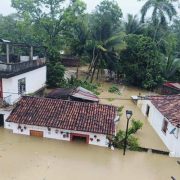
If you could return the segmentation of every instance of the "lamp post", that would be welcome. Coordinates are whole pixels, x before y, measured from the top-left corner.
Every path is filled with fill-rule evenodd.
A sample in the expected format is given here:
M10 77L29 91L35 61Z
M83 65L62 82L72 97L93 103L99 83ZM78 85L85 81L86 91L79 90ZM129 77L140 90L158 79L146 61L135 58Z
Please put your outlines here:
M133 114L133 112L129 110L126 110L126 114L127 122L126 131L124 145L124 150L123 155L125 155L126 148L127 144L127 140L128 132L129 121Z

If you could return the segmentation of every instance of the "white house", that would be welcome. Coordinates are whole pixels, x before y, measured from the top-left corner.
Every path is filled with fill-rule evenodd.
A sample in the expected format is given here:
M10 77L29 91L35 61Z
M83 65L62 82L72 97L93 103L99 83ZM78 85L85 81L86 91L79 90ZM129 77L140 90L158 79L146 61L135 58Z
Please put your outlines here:
M15 133L25 135L35 136L56 139L61 140L72 141L80 138L88 144L96 145L106 147L110 144L108 138L115 135L115 122L118 118L117 113L117 108L112 106L97 104L79 102L71 101L67 101L58 99L42 98L24 96L18 103L10 115L5 122L5 128L10 129Z
M17 102L17 101L21 96L23 94L30 94L35 92L44 87L46 82L46 63L45 59L41 54L41 57L37 56L33 56L33 52L34 48L38 49L40 47L27 46L29 45L22 44L12 43L9 41L5 41L7 40L0 39L0 53L1 51L0 58L0 98L6 103L11 105ZM29 56L20 56L19 51L15 51L18 47L19 49L20 47L21 53L23 53L22 49L29 48ZM4 51L5 48L5 53Z
M15 104L19 99L22 95L34 93L41 89L45 86L46 82L46 60L42 53L42 49L38 56L33 56L33 49L35 48L37 55L37 49L41 47L35 47L23 44L12 43L6 40L0 39L0 126L3 126L5 120L11 112L12 108L6 106ZM24 56L26 55L21 56L21 54L26 52L29 47L29 56ZM23 49L27 49L24 52Z
M175 157L180 157L180 95L170 95L168 96L151 96L144 98L138 100L138 105L140 108L142 112L148 119L150 123L169 150L170 152L170 156Z

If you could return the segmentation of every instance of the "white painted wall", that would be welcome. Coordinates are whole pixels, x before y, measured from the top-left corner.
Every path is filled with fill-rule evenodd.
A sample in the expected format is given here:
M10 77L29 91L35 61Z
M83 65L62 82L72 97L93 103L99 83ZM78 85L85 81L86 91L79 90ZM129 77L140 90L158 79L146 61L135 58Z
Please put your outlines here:
M148 104L150 107L149 115L147 118L150 123L155 130L156 132L162 140L169 150L170 152L170 156L176 157L180 157L180 129L176 128L176 130L174 134L170 134L170 132L175 128L169 121L166 134L162 131L163 121L164 123L164 117L149 100L138 100L138 104L137 104L140 108L143 114L146 116L146 108Z
M2 80L3 98L4 98L8 97L8 101L10 104L14 104L20 97L20 95L18 95L18 80L24 78L26 79L26 93L24 94L28 94L33 93L37 91L43 87L45 86L46 80L46 70L47 72L46 66L40 68L21 74L7 79L3 78Z
M30 130L43 131L45 139L46 138L48 138L60 140L70 141L70 133L81 134L85 135L89 135L89 139L89 144L96 145L104 147L108 147L108 142L109 144L108 138L107 140L106 135L93 133L77 131L65 130L53 128L51 128L51 132L50 130L49 132L47 127L43 127L27 125L20 125L21 127L21 129L18 129L18 124L16 123L9 122L5 122L5 128L14 130L13 131L13 133L25 135L30 135ZM65 133L69 133L69 135L68 137L64 137L62 136L67 134ZM97 139L101 140L98 143ZM93 141L90 140L92 137L93 139ZM97 136L96 138L94 137L95 135ZM58 130L58 132L55 131ZM27 128L24 128L25 127Z

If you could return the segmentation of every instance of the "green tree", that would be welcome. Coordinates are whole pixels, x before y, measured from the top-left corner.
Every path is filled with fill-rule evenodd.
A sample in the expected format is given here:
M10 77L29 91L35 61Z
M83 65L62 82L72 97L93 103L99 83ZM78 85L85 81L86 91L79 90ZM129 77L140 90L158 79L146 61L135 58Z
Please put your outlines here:
M154 24L157 25L161 24L162 25L167 25L168 23L167 17L171 21L173 17L177 14L176 10L174 6L170 0L147 0L147 1L143 6L141 10L142 18L141 16L141 21L144 22L146 16L148 11L152 8L153 8L151 19Z
M127 20L128 21L124 22L125 30L126 34L142 34L143 30L143 26L144 26L139 20L137 17L137 15L133 16L132 14L128 14L127 16Z
M153 9L152 11L151 20L152 21L148 22L148 30L151 30L151 32L153 35L151 37L153 36L153 40L155 41L159 41L159 39L162 39L163 34L164 36L164 32L166 33L168 26L169 22L171 21L173 17L175 17L177 13L175 8L171 0L147 0L147 1L144 5L141 10L141 22L143 22L144 24L145 18L146 16L149 11L151 12L151 9ZM152 22L152 26L151 24Z
M12 7L14 7L22 17L23 18L27 18L27 17L31 20L34 25L34 30L36 30L36 34L38 34L40 38L41 37L43 36L43 42L47 47L51 47L54 46L58 48L59 42L59 35L62 29L61 25L62 23L64 11L63 7L62 7L64 0L35 0L31 1L27 0L12 0Z
M92 82L94 77L95 71L98 70L97 74L97 78L98 78L99 70L101 67L106 68L110 70L115 70L118 65L119 57L117 52L122 48L123 43L122 36L123 38L123 33L119 33L121 22L122 13L121 10L118 5L115 1L104 0L96 7L96 11L94 13L90 18L90 39L87 43L87 48L89 51L91 55L92 59L91 64L89 68L89 72L87 78L88 79L91 73L91 76L90 81Z
M121 56L121 63L122 69L121 67L122 73L126 74L126 81L133 85L148 89L153 89L163 82L162 63L162 56L159 52L157 48L155 43L153 42L151 38L140 35L135 35L131 34L126 37L125 40L127 44L127 45L126 49L122 51Z
M83 1L79 0L74 0L76 1L71 1L71 2L68 8L65 10L63 24L64 29L63 32L63 38L65 42L65 49L68 49L72 55L78 56L80 57L85 53L86 43L89 34L88 29L88 21L87 16L85 13L86 8L86 4Z

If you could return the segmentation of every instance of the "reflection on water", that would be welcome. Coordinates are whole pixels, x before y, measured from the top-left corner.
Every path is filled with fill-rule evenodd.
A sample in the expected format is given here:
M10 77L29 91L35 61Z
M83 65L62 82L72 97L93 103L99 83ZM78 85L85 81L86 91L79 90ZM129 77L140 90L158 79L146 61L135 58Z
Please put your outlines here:
M76 143L45 139L27 136L16 135L2 128L0 130L0 180L73 180L115 180L124 179L161 180L168 180L172 175L178 179L180 178L180 167L175 159L170 158L167 156L158 155L146 153L131 152L127 151L125 158L122 154L122 151L117 150L113 151L108 149L82 143Z

